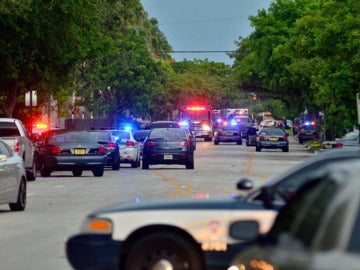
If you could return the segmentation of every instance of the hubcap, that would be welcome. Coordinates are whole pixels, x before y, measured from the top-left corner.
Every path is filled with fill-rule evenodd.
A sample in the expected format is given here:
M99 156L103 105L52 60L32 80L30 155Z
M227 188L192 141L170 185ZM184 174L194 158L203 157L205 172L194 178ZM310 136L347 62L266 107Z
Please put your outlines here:
M151 270L173 270L174 268L171 262L165 259L160 259L162 260L157 261L153 266Z

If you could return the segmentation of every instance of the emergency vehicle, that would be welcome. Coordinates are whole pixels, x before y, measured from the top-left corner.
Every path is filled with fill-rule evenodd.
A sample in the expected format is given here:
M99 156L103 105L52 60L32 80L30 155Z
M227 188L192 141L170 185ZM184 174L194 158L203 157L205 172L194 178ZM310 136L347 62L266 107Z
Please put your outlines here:
M196 138L202 138L206 141L212 141L213 137L213 123L212 118L211 107L207 105L185 105L179 109L179 121L181 126L187 126L192 132Z

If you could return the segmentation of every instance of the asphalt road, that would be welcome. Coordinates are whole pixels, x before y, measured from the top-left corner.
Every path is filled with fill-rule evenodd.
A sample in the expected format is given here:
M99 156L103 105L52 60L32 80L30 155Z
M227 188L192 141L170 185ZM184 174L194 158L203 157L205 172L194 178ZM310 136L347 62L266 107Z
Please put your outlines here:
M0 255L1 269L12 270L27 270L31 269L42 270L62 270L71 269L65 256L64 243L67 237L77 232L86 214L98 208L118 201L129 200L140 200L153 197L175 197L200 196L229 195L236 192L235 187L237 181L243 178L252 178L257 185L261 185L269 178L298 162L313 154L305 147L297 142L291 140L289 153L284 153L279 150L264 150L255 153L255 147L248 147L231 143L227 144L223 143L216 146L211 142L204 142L199 139L195 153L195 170L186 170L185 166L175 165L168 166L162 165L150 166L150 170L143 170L139 168L132 168L126 164L122 164L121 169L117 171L106 170L103 177L93 177L91 172L84 172L83 177L73 177L70 172L54 172L50 177L42 178L39 174L35 182L28 182L28 198L27 207L24 212L10 212L7 205L0 205L0 242L1 250Z

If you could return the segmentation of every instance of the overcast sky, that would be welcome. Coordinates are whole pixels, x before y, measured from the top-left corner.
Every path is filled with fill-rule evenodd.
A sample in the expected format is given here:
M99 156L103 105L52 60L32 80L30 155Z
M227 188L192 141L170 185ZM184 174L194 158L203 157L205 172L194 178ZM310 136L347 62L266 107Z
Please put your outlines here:
M263 9L268 9L272 0L141 0L145 10L149 15L150 18L157 18L160 30L163 32L174 51L233 51L237 49L235 43L240 37L247 37L253 30L250 25L248 17L252 15L256 15L258 10ZM218 53L209 52L205 53L173 53L172 55L176 61L189 60L206 58L210 61L223 62L231 65L234 61L224 53Z

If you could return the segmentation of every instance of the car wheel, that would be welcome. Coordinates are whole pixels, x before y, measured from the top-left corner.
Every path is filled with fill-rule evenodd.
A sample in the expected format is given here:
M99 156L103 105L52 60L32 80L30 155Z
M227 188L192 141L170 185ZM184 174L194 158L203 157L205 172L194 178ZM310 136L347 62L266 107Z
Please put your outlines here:
M261 151L261 147L256 146L256 152L260 152Z
M104 173L104 167L102 166L97 168L93 170L92 171L94 176L97 177L102 177Z
M118 156L114 161L112 165L112 170L119 170L120 168L120 157Z
M74 176L78 177L82 175L83 171L79 169L74 169L76 170L72 170L72 172L73 176Z
M242 139L241 141L237 141L237 145L242 145Z
M133 168L137 168L139 165L139 160L140 162L139 155L136 160L131 162L131 167Z
M192 161L187 161L186 165L186 169L194 169L194 160L190 160Z
M195 269L205 269L204 263L202 261L199 249L196 245L191 243L185 239L173 233L167 232L156 232L147 235L136 241L133 247L132 247L126 260L125 270L159 269L172 269L176 270Z
M15 203L10 203L9 206L11 211L22 211L25 209L26 205L26 180L23 178L21 181L18 192L17 198L17 202Z
M299 139L299 143L302 144L303 142L303 140Z
M47 167L44 165L43 164L40 170L40 173L42 177L49 177L51 173L51 170Z
M286 148L282 148L282 152L289 152L289 147L284 147Z
M36 180L36 163L34 158L33 162L32 167L33 168L26 170L26 176L28 181L32 181Z
M149 164L147 160L143 157L142 164L142 169L149 169Z
M219 145L219 141L215 140L214 141L214 145Z

